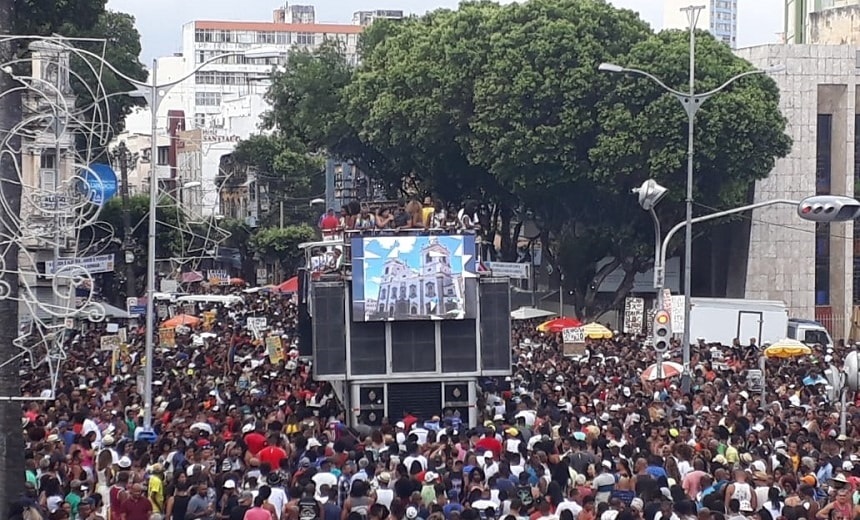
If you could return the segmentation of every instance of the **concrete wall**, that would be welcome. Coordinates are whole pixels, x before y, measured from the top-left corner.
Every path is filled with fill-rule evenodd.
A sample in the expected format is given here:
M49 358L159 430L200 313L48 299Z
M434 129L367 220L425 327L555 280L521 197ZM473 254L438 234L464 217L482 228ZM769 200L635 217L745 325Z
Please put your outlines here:
M810 13L808 19L809 43L840 45L857 45L860 41L860 5L856 4L832 8Z
M817 117L819 113L833 114L831 193L853 196L856 99L856 48L851 46L801 45L767 45L740 50L736 53L760 68L783 63L788 70L773 77L781 91L780 107L788 122L787 131L795 143L789 156L778 161L769 177L757 183L755 193L756 202L778 198L800 199L816 193L816 155ZM794 207L778 206L754 211L751 229L745 296L749 298L782 300L787 303L793 316L813 318L815 313L815 224L797 218ZM830 301L834 316L850 316L853 296L853 223L849 222L831 226ZM847 330L839 337L847 337Z

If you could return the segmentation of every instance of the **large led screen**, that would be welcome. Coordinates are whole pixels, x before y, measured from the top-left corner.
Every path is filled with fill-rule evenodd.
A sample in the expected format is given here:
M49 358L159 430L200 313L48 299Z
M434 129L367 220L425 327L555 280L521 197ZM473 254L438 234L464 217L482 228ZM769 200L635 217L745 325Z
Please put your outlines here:
M354 321L444 320L451 319L475 319L476 293L475 240L471 235L443 235L439 236L381 236L352 238L352 305Z

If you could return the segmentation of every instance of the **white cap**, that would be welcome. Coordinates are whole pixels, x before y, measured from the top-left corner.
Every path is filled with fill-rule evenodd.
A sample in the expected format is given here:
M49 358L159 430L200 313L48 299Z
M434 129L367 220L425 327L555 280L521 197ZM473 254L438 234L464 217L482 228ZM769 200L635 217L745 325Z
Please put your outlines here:
M130 458L126 456L122 456L119 460L117 464L120 468L124 469L128 469L132 466L132 462Z
M242 433L245 434L252 432L254 430L254 426L251 424L247 424L242 427Z
M236 484L234 480L228 480L224 482L223 487L225 489L234 489L236 488Z

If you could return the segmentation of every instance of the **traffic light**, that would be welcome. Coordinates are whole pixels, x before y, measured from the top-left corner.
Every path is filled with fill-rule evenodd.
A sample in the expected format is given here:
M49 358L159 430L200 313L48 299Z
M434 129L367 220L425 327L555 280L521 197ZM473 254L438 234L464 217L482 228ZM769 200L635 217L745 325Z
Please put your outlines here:
M853 220L860 216L860 202L850 197L826 195L804 198L798 206L798 215L803 219L816 222L837 222Z
M665 352L669 347L669 343L671 336L671 319L669 314L666 310L661 310L656 313L653 326L653 347L658 352Z

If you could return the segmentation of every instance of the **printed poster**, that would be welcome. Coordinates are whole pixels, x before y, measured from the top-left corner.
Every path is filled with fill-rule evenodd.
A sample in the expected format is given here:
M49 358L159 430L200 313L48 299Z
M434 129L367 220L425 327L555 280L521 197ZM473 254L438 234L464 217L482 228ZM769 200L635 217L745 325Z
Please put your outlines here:
M645 303L643 298L631 297L626 297L625 302L623 332L626 334L640 334L643 329L644 313Z
M276 364L284 360L283 350L280 336L271 335L266 337L265 342L269 358L271 364Z
M175 333L174 329L162 328L159 331L159 346L167 348L175 346Z

